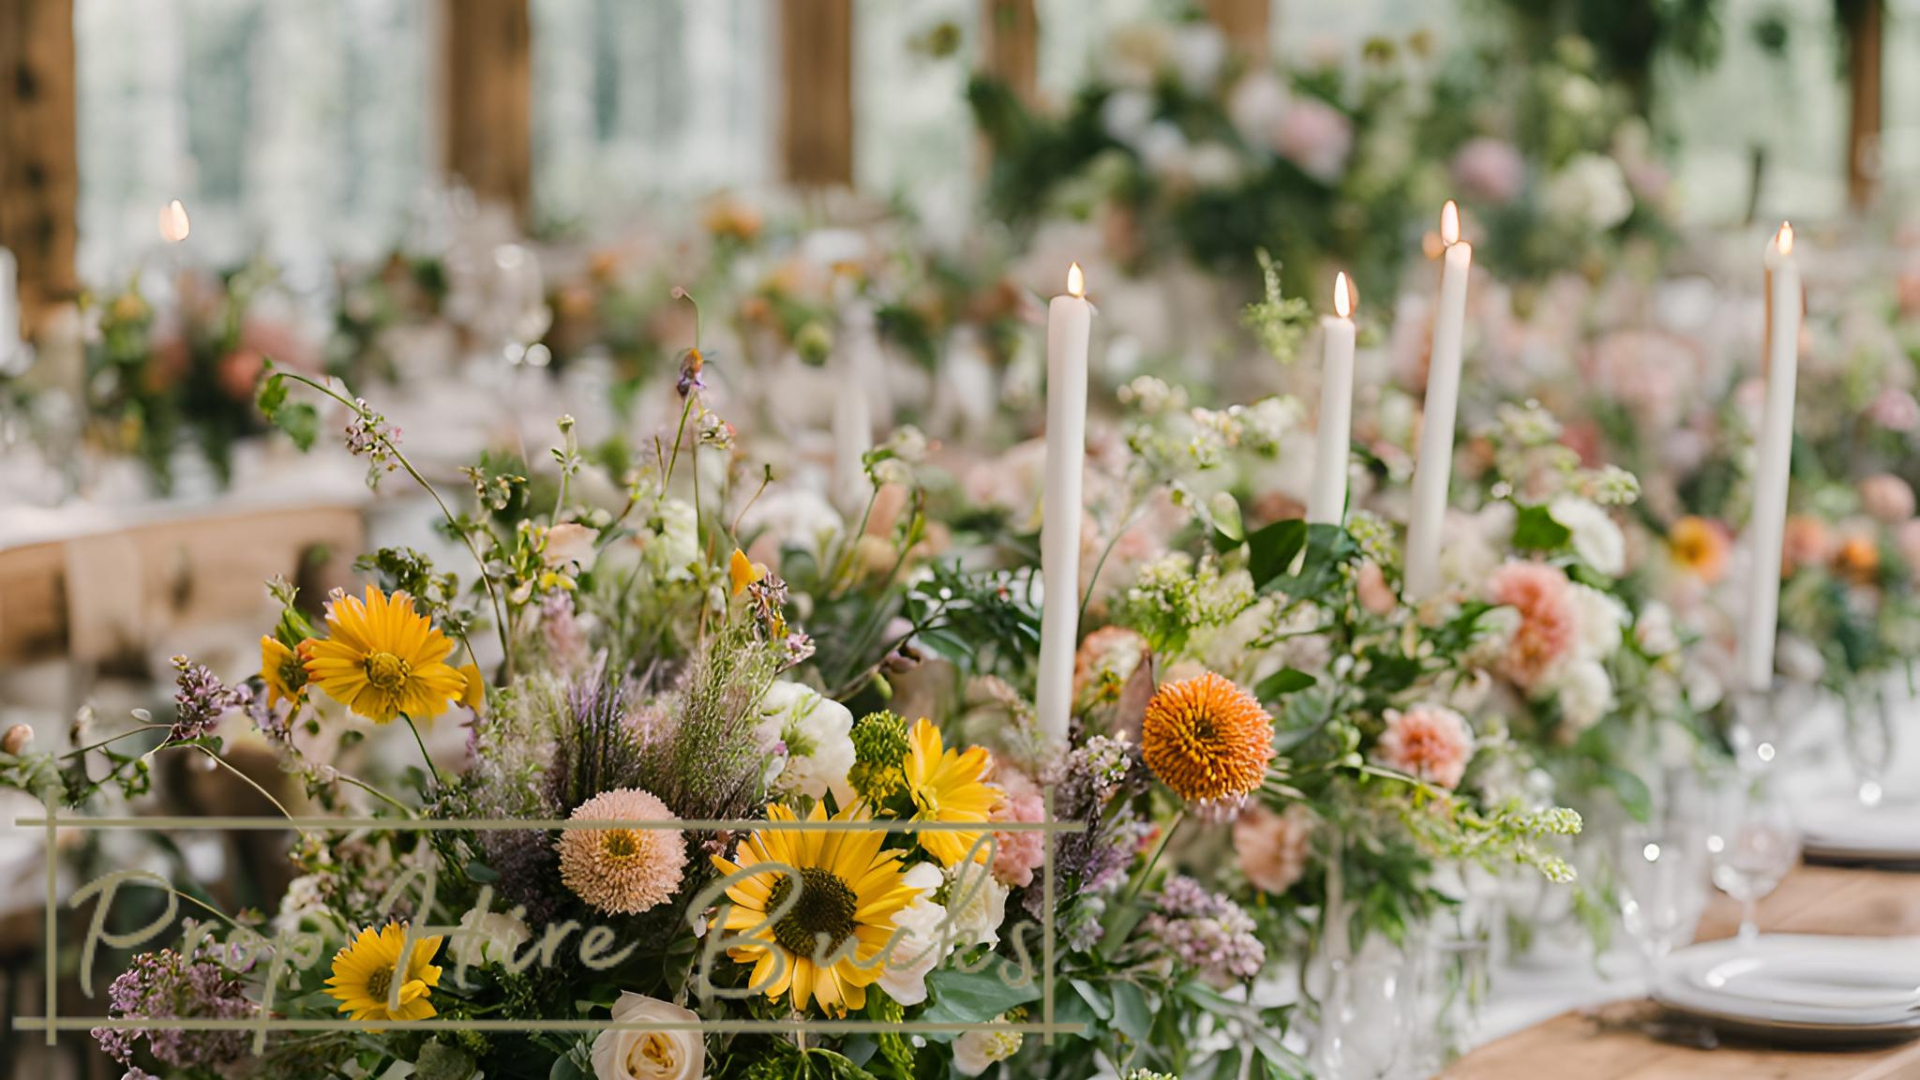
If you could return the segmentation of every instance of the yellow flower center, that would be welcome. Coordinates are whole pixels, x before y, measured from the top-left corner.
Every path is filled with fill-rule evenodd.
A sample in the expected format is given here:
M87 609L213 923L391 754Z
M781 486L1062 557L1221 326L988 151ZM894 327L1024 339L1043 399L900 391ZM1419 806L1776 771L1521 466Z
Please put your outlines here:
M306 684L307 678L304 666L297 654L290 653L280 662L278 675L280 682L290 693L299 691Z
M373 971L368 977L366 985L368 996L373 1000L384 1005L388 999L392 983L394 971L393 967L382 967Z
M615 830L606 834L602 842L603 853L611 860L626 861L644 855L647 849L646 838L637 830Z
M679 1067L677 1045L662 1032L648 1032L633 1044L629 1057L629 1071L640 1076L640 1069L644 1067L661 1074L670 1074Z
M368 654L364 662L367 681L377 688L386 691L398 691L403 687L410 672L410 666L406 661L390 653L382 651Z
M802 888L791 909L773 926L774 937L779 944L798 956L831 956L854 931L858 903L855 891L837 875L824 869L809 867L801 870ZM777 911L784 905L793 888L792 878L784 875L771 887L767 911ZM828 938L825 949L817 954L822 933Z

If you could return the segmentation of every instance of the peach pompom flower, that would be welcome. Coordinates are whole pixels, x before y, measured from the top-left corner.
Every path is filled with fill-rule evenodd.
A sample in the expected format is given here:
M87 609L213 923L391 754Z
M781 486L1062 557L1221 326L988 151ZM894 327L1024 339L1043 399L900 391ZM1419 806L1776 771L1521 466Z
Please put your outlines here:
M563 831L557 843L562 882L592 908L615 914L637 914L669 900L681 883L687 857L683 833L675 829L571 829ZM645 790L625 788L607 791L584 802L570 814L572 820L603 821L671 821L677 818L660 799Z
M1240 868L1252 885L1269 893L1283 893L1303 876L1310 853L1313 814L1302 804L1294 804L1282 813L1276 813L1256 801L1247 807L1233 826L1232 839Z
M1464 718L1452 709L1434 705L1421 705L1404 711L1388 709L1386 729L1377 744L1376 753L1379 761L1387 767L1449 789L1458 786L1473 752L1473 736Z
M1513 608L1519 619L1497 664L1501 674L1525 691L1532 692L1574 650L1580 639L1579 613L1571 583L1563 571L1541 562L1517 561L1505 563L1492 573L1486 595L1491 604Z
M1261 785L1274 752L1272 718L1252 695L1217 673L1205 672L1193 678L1162 685L1147 705L1142 726L1142 754L1147 765L1160 780L1207 817L1229 817L1236 813L1247 795Z
M1044 862L1045 836L1035 831L1001 832L994 833L995 849L992 870L995 879L1008 887L1025 887L1032 884L1035 872ZM992 821L1030 823L1043 821L1045 812L1044 800L1039 790L1022 775L1009 774L1000 780L1004 795L991 814Z

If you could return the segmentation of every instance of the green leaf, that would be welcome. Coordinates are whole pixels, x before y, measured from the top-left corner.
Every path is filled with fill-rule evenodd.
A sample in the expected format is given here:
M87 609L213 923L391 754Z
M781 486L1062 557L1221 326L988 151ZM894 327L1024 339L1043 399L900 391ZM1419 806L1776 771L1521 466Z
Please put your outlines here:
M1649 787L1639 775L1618 766L1604 764L1599 766L1600 777L1603 783L1615 793L1625 811L1637 822L1644 823L1650 820L1652 809L1652 799Z
M1012 1008L1039 999L1037 980L1029 978L1023 985L1013 986L1002 975L1003 964L996 961L977 973L944 968L930 973L926 980L932 1002L920 1019L929 1023L966 1024L991 1022ZM1018 979L1017 969L1011 974Z
M1110 1022L1113 1017L1113 1004L1108 997L1086 980L1075 978L1069 980L1069 984L1101 1022Z
M1288 519L1271 524L1247 536L1249 551L1249 570L1257 589L1264 590L1288 572L1293 562L1307 542L1309 528L1303 519Z
M1121 981L1113 985L1113 1020L1115 1027L1133 1041L1135 1045L1147 1045L1155 1016L1145 993L1137 983Z
M302 451L310 450L316 440L319 428L318 411L310 404L302 402L284 406L275 410L269 417L274 426L289 436L296 446Z
M1255 688L1256 697L1263 701L1271 700L1316 685L1316 677L1301 670L1289 667L1281 669L1261 681Z
M257 408L271 421L285 402L288 392L283 374L274 372L261 383L256 399Z
M1234 550L1247 540L1245 527L1238 503L1229 492L1218 492L1210 499L1211 538L1214 549L1221 552Z
M1545 505L1519 506L1513 537L1513 543L1516 549L1524 551L1549 552L1560 550L1569 544L1572 534L1570 529L1553 518Z

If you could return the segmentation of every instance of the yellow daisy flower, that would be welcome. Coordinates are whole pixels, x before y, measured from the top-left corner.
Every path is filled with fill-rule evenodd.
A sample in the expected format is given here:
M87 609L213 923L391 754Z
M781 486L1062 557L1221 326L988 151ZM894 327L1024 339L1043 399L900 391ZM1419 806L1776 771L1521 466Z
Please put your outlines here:
M414 719L436 716L468 693L467 680L445 661L454 645L414 609L413 599L402 591L388 596L369 584L365 600L346 595L329 604L327 613L328 639L302 643L309 655L304 667L308 678L335 700L376 723L387 723L403 712Z
M906 784L915 807L912 820L935 822L987 822L1002 793L985 782L992 765L988 751L975 745L963 753L944 748L939 730L925 717L915 723L909 735L909 750L904 765ZM971 852L973 862L986 862L988 855L987 845L975 846L982 833L969 831L921 831L916 834L920 845L948 868L968 858Z
M837 1016L866 1007L866 989L884 975L887 965L876 958L895 931L894 916L922 893L906 883L899 850L882 851L885 834L878 829L847 832L801 831L770 827L754 833L738 850L739 864L714 855L712 862L724 877L765 865L767 869L735 881L711 929L745 934L767 922L767 914L785 902L794 886L789 876L773 868L780 865L799 871L801 894L785 916L754 934L754 943L727 950L733 961L754 964L750 986L764 988L770 1000L790 994L794 1009L803 1010L815 1000L824 1012ZM770 823L797 821L792 809L777 804L769 808ZM833 820L865 820L865 814L848 809ZM808 821L826 821L825 808L816 802Z
M282 700L297 705L304 694L308 679L304 665L305 657L274 637L264 635L261 640L262 659L261 676L266 686L268 709L274 709Z
M442 969L430 962L444 940L439 936L419 938L413 943L399 991L397 1008L390 1008L392 986L405 940L406 924L391 923L381 928L364 927L355 940L335 954L327 993L340 1001L339 1011L349 1013L352 1020L424 1020L437 1014L429 999L430 990L438 985Z
M470 662L460 667L458 671L465 684L459 703L463 706L476 712L482 711L485 704L487 686L485 678L477 664Z

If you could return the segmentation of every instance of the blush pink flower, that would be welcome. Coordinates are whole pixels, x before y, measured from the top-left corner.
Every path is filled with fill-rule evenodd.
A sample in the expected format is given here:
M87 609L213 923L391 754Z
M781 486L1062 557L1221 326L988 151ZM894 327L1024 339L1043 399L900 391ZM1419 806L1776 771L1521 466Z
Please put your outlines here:
M1920 519L1913 519L1903 523L1896 528L1895 535L1896 544L1911 576L1920 580Z
M1539 562L1519 561L1505 563L1490 576L1487 592L1490 603L1512 608L1520 617L1500 660L1500 673L1529 693L1574 649L1579 637L1578 611L1570 582L1561 570Z
M1493 137L1478 137L1466 143L1455 156L1451 166L1454 180L1464 193L1478 201L1504 205L1519 195L1525 181L1525 163L1520 153L1511 143Z
M1335 183L1344 172L1353 144L1353 127L1348 115L1323 102L1307 96L1294 99L1279 120L1273 133L1273 148L1312 178L1326 184Z
M1034 873L1044 861L1044 833L1029 831L995 833L996 852L991 870L994 878L1007 887L1024 887L1032 884ZM1041 794L1030 781L1014 773L1000 778L1006 795L989 816L994 822L1040 822L1044 816L1044 802Z
M1386 766L1449 789L1457 786L1473 753L1472 734L1464 718L1453 710L1442 706L1422 705L1405 711L1387 710L1387 727L1377 746L1378 759Z
M1356 585L1358 597L1363 607L1376 616L1388 616L1398 605L1398 601L1380 566L1371 560L1360 563Z
M1920 403L1907 391L1891 386L1883 389L1866 410L1867 416L1876 424L1890 431L1910 432L1920 427Z
M1296 804L1277 814L1257 802L1251 802L1234 823L1232 837L1240 868L1253 886L1270 893L1283 893L1303 876L1309 858L1313 816L1303 805Z
M1915 494L1911 486L1900 477L1887 472L1863 478L1857 485L1863 511L1877 520L1890 524L1897 524L1914 517L1916 506Z

